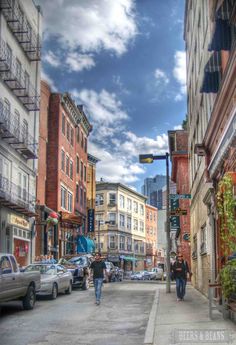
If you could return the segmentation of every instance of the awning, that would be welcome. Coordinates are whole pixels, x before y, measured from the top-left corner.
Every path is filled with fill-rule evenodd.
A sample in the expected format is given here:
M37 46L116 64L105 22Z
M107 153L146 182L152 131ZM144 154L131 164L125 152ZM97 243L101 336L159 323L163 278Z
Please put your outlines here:
M133 257L127 256L122 255L121 257L120 255L120 259L122 259L128 261L138 261L138 259Z
M65 212L60 212L61 216L60 221L62 223L70 224L71 225L75 225L79 226L82 225L83 221L81 216L78 216L74 214Z
M201 93L217 93L219 89L220 82L221 76L221 56L220 52L214 52L211 56L206 65L204 69L204 76L202 86L200 90Z
M91 238L83 236L78 236L77 243L77 253L93 253L95 250L95 246L94 242Z
M230 24L230 18L232 13L234 0L224 0L218 8L217 8L215 16L215 28L213 33L211 42L209 45L208 50L211 51L219 51L224 50L228 51L231 49L232 41L232 31L236 28Z

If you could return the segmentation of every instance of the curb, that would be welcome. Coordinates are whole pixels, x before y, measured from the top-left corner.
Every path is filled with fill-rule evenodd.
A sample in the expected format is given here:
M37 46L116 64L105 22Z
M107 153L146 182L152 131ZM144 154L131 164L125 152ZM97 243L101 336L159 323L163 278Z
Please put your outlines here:
M157 311L158 311L159 297L160 292L159 289L157 289L155 294L153 303L151 311L149 315L148 323L147 326L144 339L144 345L153 345L154 340L154 336L156 323Z

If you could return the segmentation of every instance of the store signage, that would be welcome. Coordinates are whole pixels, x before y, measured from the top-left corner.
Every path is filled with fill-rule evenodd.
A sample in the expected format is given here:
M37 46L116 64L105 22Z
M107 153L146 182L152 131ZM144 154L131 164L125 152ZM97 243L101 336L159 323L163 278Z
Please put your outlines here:
M179 216L171 216L170 218L171 228L174 229L180 228L180 220Z
M95 226L94 209L89 209L88 212L88 232L90 232L90 233L95 231Z
M170 215L173 216L187 215L187 211L186 209L182 209L178 208L179 209L176 209L172 211L170 211Z
M30 227L30 223L26 220L24 218L13 215L10 215L10 218L9 223L12 225L16 226L26 229L28 229L29 231Z
M191 194L170 194L170 199L191 199Z

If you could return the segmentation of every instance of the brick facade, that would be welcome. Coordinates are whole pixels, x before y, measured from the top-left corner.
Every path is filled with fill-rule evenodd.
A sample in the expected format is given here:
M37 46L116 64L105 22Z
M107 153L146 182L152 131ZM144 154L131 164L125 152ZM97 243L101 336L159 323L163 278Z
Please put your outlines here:
M157 208L154 207L150 205L147 204L145 205L146 223L146 268L151 268L157 266L157 238L158 234L157 223L158 212Z

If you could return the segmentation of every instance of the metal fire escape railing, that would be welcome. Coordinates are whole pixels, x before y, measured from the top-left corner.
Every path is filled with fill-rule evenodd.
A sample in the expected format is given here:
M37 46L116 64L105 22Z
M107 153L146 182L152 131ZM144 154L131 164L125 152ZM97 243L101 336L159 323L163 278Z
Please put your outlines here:
M8 49L6 43L2 40L0 40L0 77L5 83L12 91L15 95L21 102L28 111L36 111L40 109L40 96L36 92L32 85L29 81L29 76L25 70L24 74L21 66L16 59L9 55Z
M5 206L15 210L16 211L26 215L31 216L35 215L35 197L29 193L23 188L19 185L17 185L12 182L7 178L3 176L0 173L0 204L1 206Z
M4 104L4 103L0 98L0 137L4 140L16 150L26 157L26 159L36 159L38 155L38 144L35 142L33 137L28 133L28 129L18 119L16 114L10 113Z
M22 9L19 5L19 0L0 0L0 10L3 14L12 32L21 46L30 61L36 61L40 60L41 51L40 53L41 41L39 35L36 34L29 23Z

